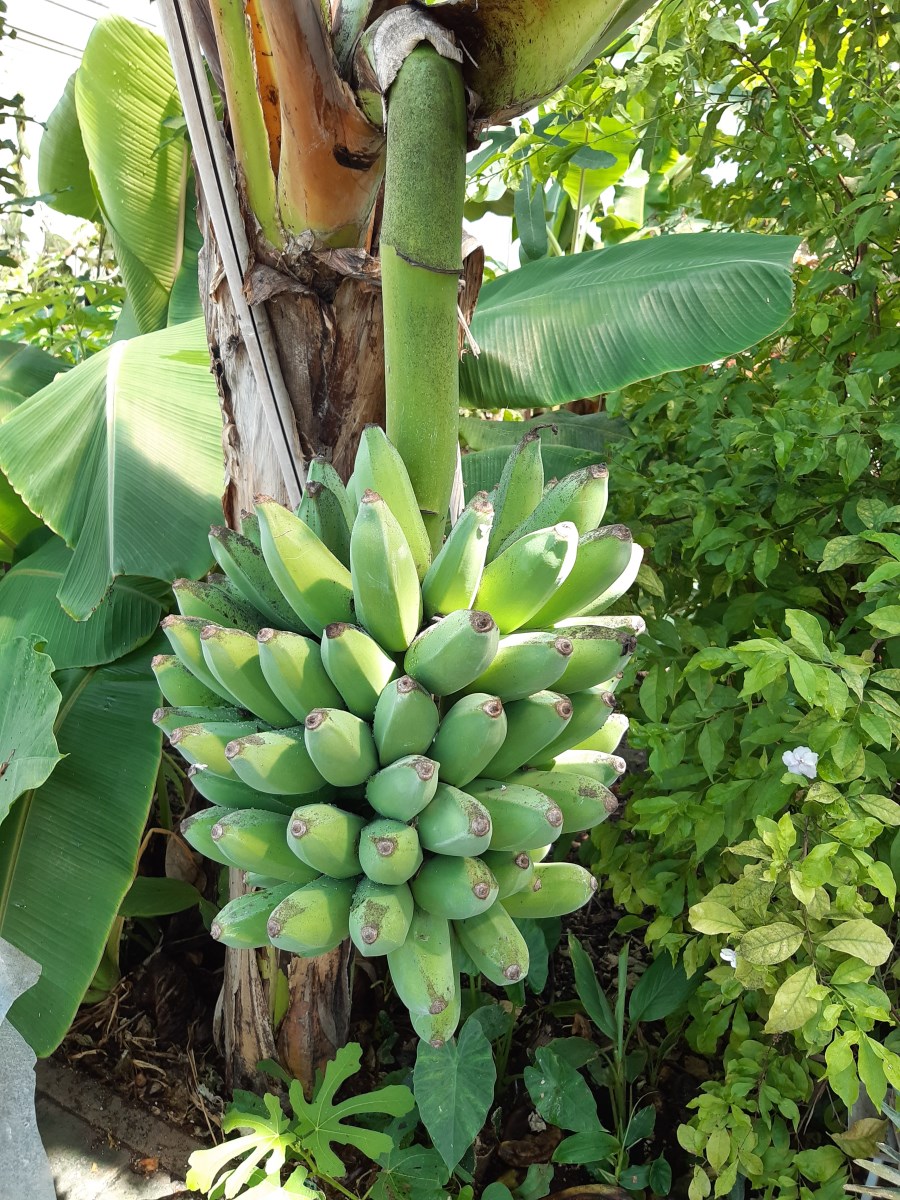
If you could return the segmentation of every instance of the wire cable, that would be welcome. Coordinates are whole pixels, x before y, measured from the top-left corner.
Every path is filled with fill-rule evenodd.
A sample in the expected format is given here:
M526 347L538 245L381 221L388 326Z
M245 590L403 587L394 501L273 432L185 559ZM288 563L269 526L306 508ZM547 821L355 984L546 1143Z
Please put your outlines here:
M42 49L47 52L54 53L70 58L76 61L81 61L82 57L82 51L73 52L71 49L61 49L56 46L50 45L42 41L32 39L17 32L17 37L12 40L19 41L25 45Z

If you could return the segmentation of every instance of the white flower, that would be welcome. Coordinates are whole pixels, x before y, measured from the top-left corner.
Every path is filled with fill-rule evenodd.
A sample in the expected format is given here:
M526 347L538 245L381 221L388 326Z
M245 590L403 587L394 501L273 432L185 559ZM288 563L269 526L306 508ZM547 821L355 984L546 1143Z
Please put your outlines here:
M819 755L808 747L800 746L792 751L785 751L782 756L783 765L793 774L815 779L817 774L817 766Z
M720 958L735 970L737 963L737 954L735 950L730 948L725 948L720 951Z

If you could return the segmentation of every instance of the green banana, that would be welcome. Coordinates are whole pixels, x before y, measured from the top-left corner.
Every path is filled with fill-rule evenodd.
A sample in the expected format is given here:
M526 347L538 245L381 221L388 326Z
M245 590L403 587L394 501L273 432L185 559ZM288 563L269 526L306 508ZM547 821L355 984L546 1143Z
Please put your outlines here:
M181 616L201 618L207 623L214 622L255 634L263 622L259 612L215 582L205 582L186 579L177 579L171 584Z
M361 831L365 823L364 819L330 804L308 804L297 808L293 813L287 831L288 847L306 864L322 874L335 878L347 878L360 875L360 863L358 851Z
M447 920L415 908L407 937L402 945L387 955L392 982L400 998L410 1013L416 1032L436 1046L443 1045L454 1033L458 1022L460 1001L458 972L455 965L451 928Z
M167 615L161 623L161 628L168 640L175 654L185 668L203 685L230 705L239 703L219 681L208 668L201 649L201 631L209 622L203 618Z
M355 946L364 957L385 955L399 948L405 942L412 920L414 908L413 897L407 884L389 885L380 884L368 879L363 879L359 883L354 894L349 918L350 936Z
M560 620L574 616L588 609L619 579L630 563L633 542L630 530L625 525L613 525L590 531L579 538L576 559L571 571L547 601L528 621L529 627L538 629L550 627Z
M627 769L625 761L620 757L609 753L586 750L574 749L564 752L542 765L546 770L558 773L568 773L587 776L603 786L608 787L618 781Z
M616 601L626 594L637 578L643 559L644 552L642 547L633 544L629 562L617 579L602 592L583 612L585 616L602 614Z
M447 784L439 783L432 801L419 815L417 825L420 842L423 848L433 853L462 857L476 857L490 846L492 827L489 813L481 803L472 796Z
M605 512L608 498L608 470L606 466L594 464L576 471L566 476L554 487L543 495L530 514L506 538L499 548L500 555L516 541L533 532L564 522L571 522L576 526L579 536L599 526Z
M510 777L510 785L521 784L537 789L557 805L563 816L561 833L576 833L592 828L606 820L618 807L618 801L609 789L589 775L565 771L559 772L549 770L525 769Z
M466 688L466 692L485 692L498 696L504 703L523 699L536 692L550 687L564 674L573 650L572 641L554 630L547 632L514 633L500 638L497 654L490 666Z
M315 766L306 746L304 728L296 727L258 732L232 740L226 746L225 755L232 771L245 785L258 791L279 796L299 795L305 796L325 786L326 781Z
M531 885L533 878L533 862L528 852L524 850L514 851L505 851L489 850L482 856L482 860L494 876L498 885L498 898L504 898Z
M360 504L367 489L381 496L402 531L415 565L418 581L423 579L431 562L431 545L405 464L397 450L388 440L383 430L378 425L367 425L363 432L356 457L352 481Z
M404 671L435 695L448 695L462 690L486 669L496 654L499 641L499 631L491 615L482 611L458 610L425 629L410 646L404 658Z
M432 914L454 920L471 917L489 908L497 898L499 889L495 878L483 860L476 858L438 855L427 859L411 883L412 895L418 907Z
M357 619L385 650L404 651L411 643L420 625L422 616L422 597L414 560L402 528L380 495L368 489L363 493L352 531L350 550L353 593Z
M419 836L415 828L398 821L382 818L365 825L359 836L359 863L365 875L374 882L389 885L398 885L410 879L420 867L423 858Z
M240 722L247 719L248 714L240 709L228 707L195 707L164 707L156 709L152 717L153 723L167 735L171 734L175 729L204 722Z
M247 809L225 813L211 828L208 835L235 868L278 878L302 886L318 876L319 872L310 867L293 854L286 840L289 817L267 811Z
M570 723L573 713L573 703L568 697L552 691L542 691L506 706L507 722L507 736L501 748L484 768L484 775L493 779L503 779L528 761L533 760L542 748L555 741Z
M540 843L545 839L555 840L564 829L564 815L555 799L542 792L537 784L526 786L516 778L509 782L483 778L473 781L469 786L470 793L485 806L490 816L492 827L490 847L492 851L516 851L522 847Z
M330 551L305 523L284 507L267 496L256 499L256 511L259 518L263 555L274 580L290 606L314 635L321 636L325 626L334 621L351 621L353 616L353 593L350 572Z
M445 715L439 727L430 753L439 765L440 781L462 788L478 775L503 745L507 731L507 720L503 704L497 696L477 691L457 701Z
M240 532L242 536L248 540L259 549L261 549L261 539L259 519L255 513L242 508L240 515Z
M224 816L228 815L228 810L219 806L214 806L185 818L180 825L180 833L191 847L205 857L223 866L232 867L231 861L217 845L211 836L211 831Z
M498 553L502 544L530 515L541 500L544 487L544 472L542 460L540 431L536 429L527 432L506 460L494 498L495 513L488 546L487 561L491 561Z
M438 764L429 757L410 755L396 760L373 775L366 784L366 799L375 812L384 817L399 821L410 821L420 813L432 800L438 784Z
M316 957L337 947L349 934L350 908L356 881L349 879L334 879L323 876L311 881L286 897L272 912L267 923L269 942L277 948L305 957Z
M169 736L170 745L176 748L189 764L204 764L212 773L226 777L234 777L235 773L226 756L226 747L232 740L261 731L264 727L261 722L252 720L239 721L209 722L176 728Z
M302 635L267 628L260 630L257 636L260 666L264 677L273 693L296 721L303 721L313 708L324 707L343 708L343 699L326 672L319 643Z
M577 617L558 621L553 630L571 641L573 649L566 668L558 681L559 688L569 694L597 686L622 670L636 649L637 639L647 628L641 618L632 616L602 616L598 617Z
M332 623L325 628L321 645L321 656L324 669L342 697L348 710L358 717L368 720L373 718L379 697L387 685L398 673L397 665L375 640L359 627L342 623Z
M210 927L210 932L213 939L229 947L239 949L253 949L268 946L267 922L273 909L297 888L294 883L280 883L267 888L234 898L220 910Z
M615 696L602 685L569 695L572 712L571 718L559 735L539 748L535 745L531 750L530 764L546 762L567 750L580 745L602 728L615 709Z
M307 632L306 628L285 600L272 577L259 546L246 536L222 526L215 526L210 529L209 539L212 552L216 560L242 598L267 621L279 628L299 632Z
M363 783L378 770L378 758L370 726L349 712L332 708L319 708L312 711L305 720L305 743L311 759L325 780L337 787L354 787Z
M347 522L343 507L338 497L324 483L308 481L300 505L297 510L297 515L319 538L345 567L350 566L350 528Z
M511 633L526 623L546 602L572 569L577 555L578 533L574 523L566 522L531 532L513 542L486 566L474 603L477 607L490 613L502 634Z
M424 616L428 618L471 607L479 586L486 559L488 542L493 516L493 507L485 492L478 492L462 512L428 570L422 583Z
M562 916L581 908L590 901L597 889L597 879L584 868L576 864L564 862L537 863L531 888L515 893L500 902L511 917L539 919Z
M464 950L482 974L495 985L508 987L525 979L529 968L529 954L526 942L507 911L501 904L497 904L485 912L454 923L454 929Z
M532 862L535 866L544 861L554 848L554 844L550 843L540 847L528 849L528 853L532 860Z
M578 744L575 749L583 751L594 751L611 754L617 749L622 739L628 731L629 719L623 714L613 712L599 730L590 735Z
M190 706L213 707L221 704L221 695L207 686L191 672L177 656L160 654L152 657L151 666L166 703L173 706Z
M347 490L335 468L321 455L316 455L308 463L307 477L308 481L323 484L336 496L340 504L348 531L351 527L355 518L356 504L350 497Z
M373 723L373 733L381 764L385 766L403 757L426 753L439 727L440 715L432 697L418 682L407 674L389 683L382 692L376 705Z
M212 804L229 809L239 809L256 808L289 815L302 799L296 796L274 796L251 788L239 778L219 776L204 768L196 765L191 765L187 773L190 781L195 790Z
M201 631L201 648L207 667L224 688L237 699L241 706L272 726L290 725L295 718L278 700L268 685L260 665L257 638L242 630L225 628L214 624L207 624Z
M254 872L245 872L243 873L244 879L244 883L247 888L260 889L266 889L283 885L284 881L269 875L265 875ZM296 890L296 884L288 884L289 890Z

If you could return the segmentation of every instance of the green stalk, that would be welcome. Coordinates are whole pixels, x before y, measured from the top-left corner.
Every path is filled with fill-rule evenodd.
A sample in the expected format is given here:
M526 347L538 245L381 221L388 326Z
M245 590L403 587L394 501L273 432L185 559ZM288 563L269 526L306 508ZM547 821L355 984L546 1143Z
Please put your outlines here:
M456 466L459 407L457 314L465 176L467 121L461 66L443 57L429 45L419 45L406 59L391 87L388 100L386 181L381 243L386 382L386 431L406 464L434 548L440 545Z

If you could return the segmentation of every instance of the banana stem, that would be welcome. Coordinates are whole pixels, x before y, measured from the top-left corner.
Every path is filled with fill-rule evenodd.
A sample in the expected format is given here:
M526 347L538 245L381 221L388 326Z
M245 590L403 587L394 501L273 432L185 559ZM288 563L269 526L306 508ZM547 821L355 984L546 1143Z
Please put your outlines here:
M386 431L406 464L434 549L441 543L456 465L459 403L457 316L465 174L467 120L461 66L441 56L431 45L420 45L406 58L388 95L387 158L381 256L385 341L386 395Z

